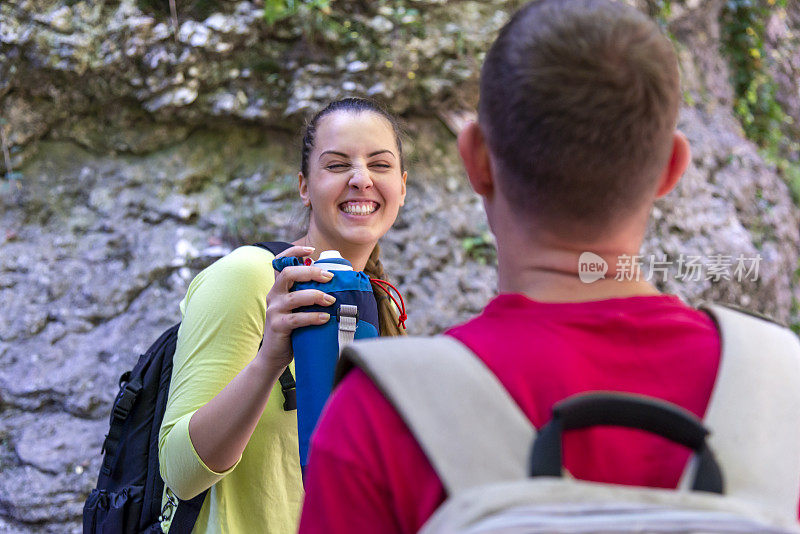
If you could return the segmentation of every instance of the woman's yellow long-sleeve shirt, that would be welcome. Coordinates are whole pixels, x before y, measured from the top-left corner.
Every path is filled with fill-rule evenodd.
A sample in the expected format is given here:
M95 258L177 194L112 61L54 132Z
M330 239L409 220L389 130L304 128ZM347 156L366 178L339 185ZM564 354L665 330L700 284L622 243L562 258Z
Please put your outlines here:
M182 315L167 406L159 435L159 458L161 473L167 487L180 498L189 499L210 487L194 529L193 533L244 533L259 532L280 534L295 532L303 495L303 489L299 462L296 411L283 411L283 397L279 383L273 388L266 407L239 461L228 472L216 473L205 465L196 452L189 437L188 425L193 413L219 393L256 355L262 336L265 320L266 296L274 282L271 253L258 247L246 246L237 249L199 273L191 283L180 307ZM169 521L164 521L161 527L167 532Z

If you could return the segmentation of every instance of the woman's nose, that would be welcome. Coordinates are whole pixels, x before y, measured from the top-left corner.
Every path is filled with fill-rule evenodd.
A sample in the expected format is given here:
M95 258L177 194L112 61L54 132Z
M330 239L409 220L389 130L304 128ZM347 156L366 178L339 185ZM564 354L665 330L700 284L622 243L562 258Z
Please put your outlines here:
M349 183L350 186L362 190L371 187L373 184L369 171L367 167L358 165L353 168L353 172L350 178Z

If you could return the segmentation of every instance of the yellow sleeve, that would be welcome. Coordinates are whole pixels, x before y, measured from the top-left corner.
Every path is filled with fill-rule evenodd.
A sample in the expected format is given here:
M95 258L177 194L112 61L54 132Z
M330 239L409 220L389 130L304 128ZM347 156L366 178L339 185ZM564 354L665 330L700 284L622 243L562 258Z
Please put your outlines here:
M237 467L222 473L214 472L205 465L196 452L189 436L188 425L194 412L215 397L256 355L263 334L267 294L274 282L274 273L271 263L273 255L264 249L246 245L235 250L199 273L191 283L181 304L182 322L179 331L166 410L159 433L159 461L162 478L175 495L184 500L192 498L211 486Z

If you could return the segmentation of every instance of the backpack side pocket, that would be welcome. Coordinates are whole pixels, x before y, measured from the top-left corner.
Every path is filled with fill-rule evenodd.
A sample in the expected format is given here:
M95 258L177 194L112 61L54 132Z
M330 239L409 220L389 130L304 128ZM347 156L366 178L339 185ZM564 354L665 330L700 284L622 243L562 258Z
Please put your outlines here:
M94 489L89 496L84 506L83 515L84 534L104 533L113 534L137 534L136 526L142 510L144 490L142 486L128 486L114 492L100 489Z

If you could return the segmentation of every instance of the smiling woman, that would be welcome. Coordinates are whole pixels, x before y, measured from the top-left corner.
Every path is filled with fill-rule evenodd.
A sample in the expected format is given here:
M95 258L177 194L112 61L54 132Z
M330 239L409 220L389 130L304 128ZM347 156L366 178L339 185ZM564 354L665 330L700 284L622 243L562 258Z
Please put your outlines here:
M271 390L287 368L294 373L290 335L295 328L327 323L330 313L291 313L295 309L307 306L328 307L336 300L315 288L289 292L296 282L328 282L333 275L314 266L290 266L276 274L270 265L274 255L260 247L243 246L208 267L193 280L181 305L182 314L167 405L159 436L159 462L165 487L162 529L168 532L177 499L188 500L209 489L192 532L295 532L303 495L295 412L285 410L282 393ZM358 270L364 271L372 278L385 278L379 257L378 241L394 223L406 195L406 180L399 129L393 117L371 101L353 98L331 103L308 122L303 141L299 188L300 199L311 210L307 232L279 255L317 259L323 250L337 250ZM383 290L374 285L381 335L399 335L398 315Z

